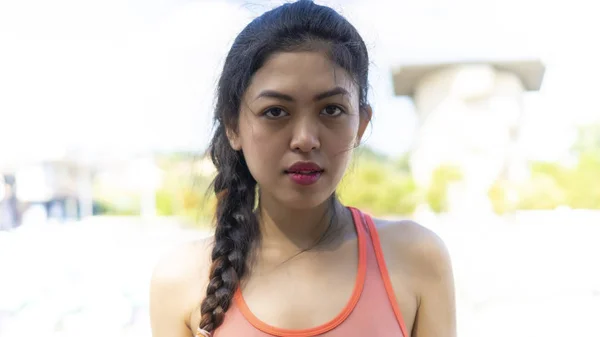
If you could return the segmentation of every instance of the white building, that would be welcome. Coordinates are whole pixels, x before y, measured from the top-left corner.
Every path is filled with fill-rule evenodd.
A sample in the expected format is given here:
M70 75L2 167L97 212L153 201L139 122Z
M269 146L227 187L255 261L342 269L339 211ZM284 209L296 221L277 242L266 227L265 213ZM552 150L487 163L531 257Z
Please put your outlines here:
M451 196L450 205L451 211L489 211L491 206L487 196L490 186L501 177L508 179L517 179L527 171L525 159L519 149L521 119L523 114L522 96L525 91L539 90L545 69L539 60L511 60L499 62L456 62L432 64L404 64L393 71L394 90L396 95L410 95L415 103L419 119L419 127L411 156L411 165L415 178L420 185L427 186L435 169L444 164L459 166L464 178L449 191Z

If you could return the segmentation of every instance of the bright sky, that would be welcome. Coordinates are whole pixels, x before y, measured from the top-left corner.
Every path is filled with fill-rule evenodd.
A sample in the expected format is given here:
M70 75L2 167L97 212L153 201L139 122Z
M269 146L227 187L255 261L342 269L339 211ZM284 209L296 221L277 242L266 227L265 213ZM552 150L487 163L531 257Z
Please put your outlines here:
M66 147L88 151L128 152L152 149L203 149L209 136L214 87L222 61L232 40L248 21L281 1L93 0L21 0L0 2L0 156L5 161L22 155L35 156L62 152ZM426 60L454 60L462 58L540 56L548 67L541 92L527 95L526 146L536 157L551 158L569 145L573 124L600 120L600 102L596 99L600 70L600 52L595 43L600 26L586 2L570 1L568 10L545 0L424 0L416 1L350 0L316 1L332 5L350 19L363 35L370 49L373 64L371 70L372 100L376 116L368 144L382 152L397 155L406 150L414 136L416 119L411 99L392 97L391 69L405 61Z

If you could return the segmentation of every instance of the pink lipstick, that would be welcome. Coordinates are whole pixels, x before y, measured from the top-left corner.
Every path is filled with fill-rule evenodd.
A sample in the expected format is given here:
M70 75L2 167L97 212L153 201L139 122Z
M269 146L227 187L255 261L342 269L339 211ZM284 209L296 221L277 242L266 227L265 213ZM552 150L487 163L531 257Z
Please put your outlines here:
M290 178L294 182L300 185L304 185L305 186L313 184L317 182L324 170L320 166L315 163L311 162L297 162L287 169L285 172Z

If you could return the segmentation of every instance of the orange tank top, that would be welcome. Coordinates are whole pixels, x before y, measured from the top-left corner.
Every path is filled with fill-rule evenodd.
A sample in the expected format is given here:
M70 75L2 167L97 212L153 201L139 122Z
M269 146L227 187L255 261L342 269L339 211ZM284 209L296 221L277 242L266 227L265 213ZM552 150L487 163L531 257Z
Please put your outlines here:
M342 311L332 320L319 326L300 330L283 329L268 325L257 318L249 309L239 289L236 293L233 301L225 316L223 324L214 332L213 337L259 337L282 336L306 337L313 336L342 337L376 336L381 337L409 337L399 308L397 304L383 256L378 235L371 217L354 208L348 208L351 210L358 238L359 263L358 274L352 296Z

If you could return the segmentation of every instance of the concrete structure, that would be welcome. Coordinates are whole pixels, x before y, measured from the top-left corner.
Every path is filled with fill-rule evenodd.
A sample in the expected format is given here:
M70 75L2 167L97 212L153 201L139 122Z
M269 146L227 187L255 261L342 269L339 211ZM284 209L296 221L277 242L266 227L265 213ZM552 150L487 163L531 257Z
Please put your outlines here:
M22 217L23 222L30 218L27 214L31 210L36 213L36 222L41 218L62 221L69 219L78 219L92 214L92 189L91 182L93 174L93 168L71 160L64 159L62 160L45 160L27 163L20 163L9 169L5 167L4 174L14 177L13 190L15 199L18 203L18 212Z
M541 85L545 68L539 60L513 60L501 62L458 62L403 65L393 71L394 90L396 95L411 96L415 103L420 123L411 156L411 164L415 178L421 186L428 186L433 172L438 167L445 164L460 167L464 180L452 187L450 205L452 211L489 211L491 206L487 194L491 186L498 178L517 179L526 173L525 160L519 152L520 120L523 114L522 96L525 91L538 90Z
M79 219L94 215L95 207L99 206L97 198L94 194L94 187L100 185L117 193L121 192L140 195L139 205L133 208L139 209L141 216L149 218L156 216L156 192L162 183L162 172L155 162L152 154L124 156L120 157L112 154L90 154L73 152L66 155L35 159L25 158L14 158L0 163L0 229L16 227L22 223L41 223L47 220L56 220L61 221ZM17 223L7 221L16 213ZM4 183L4 177L11 177L11 184ZM117 197L114 202L119 202Z

